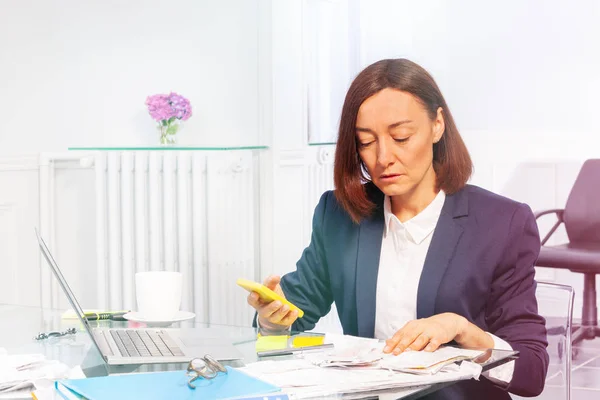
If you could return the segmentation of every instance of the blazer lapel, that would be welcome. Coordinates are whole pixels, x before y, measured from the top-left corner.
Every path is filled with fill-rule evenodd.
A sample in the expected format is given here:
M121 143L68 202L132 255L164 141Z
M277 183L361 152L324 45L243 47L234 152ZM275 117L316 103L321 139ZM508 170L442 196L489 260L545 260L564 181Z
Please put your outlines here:
M374 337L376 304L376 299L377 281L384 225L383 206L383 201L384 197L382 193L376 200L377 207L369 218L365 218L361 223L359 229L356 275L356 302L358 329L358 335L361 337Z
M457 218L468 215L468 210L467 197L463 189L455 194L447 196L432 238L424 264L419 283L417 297L417 318L426 318L435 314L435 303L439 286L463 232L463 228L456 220Z

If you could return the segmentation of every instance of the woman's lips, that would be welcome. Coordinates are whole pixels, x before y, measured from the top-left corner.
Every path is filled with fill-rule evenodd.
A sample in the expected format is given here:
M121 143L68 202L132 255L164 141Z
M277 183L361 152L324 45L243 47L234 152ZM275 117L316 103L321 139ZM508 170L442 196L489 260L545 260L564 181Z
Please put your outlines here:
M380 180L385 181L392 181L401 177L403 175L401 174L384 174L380 175Z

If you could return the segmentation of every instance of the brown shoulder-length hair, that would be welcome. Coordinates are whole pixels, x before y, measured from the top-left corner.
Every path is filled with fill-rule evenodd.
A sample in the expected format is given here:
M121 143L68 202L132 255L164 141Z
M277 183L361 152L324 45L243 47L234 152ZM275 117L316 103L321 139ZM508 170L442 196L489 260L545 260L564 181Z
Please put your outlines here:
M472 172L472 162L467 149L459 133L449 109L441 92L431 75L419 65L406 59L385 59L370 65L361 72L352 83L346 95L342 111L335 155L334 170L335 196L341 205L357 223L372 212L374 205L368 197L364 183L370 180L358 152L356 132L356 121L359 108L366 99L386 88L396 89L412 94L421 102L432 120L436 118L438 108L441 106L445 124L445 130L440 140L433 147L433 166L436 173L436 187L448 194L453 194L465 186Z

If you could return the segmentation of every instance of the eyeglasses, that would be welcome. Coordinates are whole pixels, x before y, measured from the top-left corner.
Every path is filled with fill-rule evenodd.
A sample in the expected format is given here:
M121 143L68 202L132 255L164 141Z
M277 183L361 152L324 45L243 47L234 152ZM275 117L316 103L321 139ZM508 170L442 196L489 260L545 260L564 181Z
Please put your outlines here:
M58 332L56 331L45 333L43 332L34 337L35 340L42 340L51 338L60 337L68 335L72 335L76 333L76 329L74 328L70 328L62 332Z
M208 380L216 378L219 372L227 374L227 369L219 362L209 355L205 355L204 357L195 358L190 361L187 368L187 375L189 378L188 385L191 389L195 389L196 387L193 383L196 379L203 378Z

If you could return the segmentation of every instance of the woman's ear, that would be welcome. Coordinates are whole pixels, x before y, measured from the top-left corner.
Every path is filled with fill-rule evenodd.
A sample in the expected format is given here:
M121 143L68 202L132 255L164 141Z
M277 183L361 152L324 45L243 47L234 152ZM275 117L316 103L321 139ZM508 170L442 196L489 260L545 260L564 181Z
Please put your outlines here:
M437 113L436 118L433 123L433 143L437 143L442 137L444 133L445 129L445 123L443 114L443 110L440 106L437 110Z

